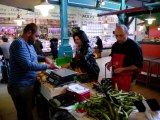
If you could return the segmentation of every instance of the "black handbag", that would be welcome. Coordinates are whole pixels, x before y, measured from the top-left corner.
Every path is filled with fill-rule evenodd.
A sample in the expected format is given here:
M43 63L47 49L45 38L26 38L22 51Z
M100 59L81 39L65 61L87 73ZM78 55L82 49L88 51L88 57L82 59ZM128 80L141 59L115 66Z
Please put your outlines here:
M87 66L90 72L94 75L99 76L100 69L94 57L92 56L90 56L87 60Z

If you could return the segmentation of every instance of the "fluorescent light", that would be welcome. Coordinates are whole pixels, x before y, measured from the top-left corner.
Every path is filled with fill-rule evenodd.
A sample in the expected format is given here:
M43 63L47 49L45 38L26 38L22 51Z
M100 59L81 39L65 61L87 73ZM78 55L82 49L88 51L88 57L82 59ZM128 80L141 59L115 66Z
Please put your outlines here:
M108 23L105 23L104 26L104 28L108 28Z
M53 9L55 7L53 5L47 2L43 2L39 5L37 5L33 8L38 9L39 9L43 17L44 15L44 17L48 16L49 10Z

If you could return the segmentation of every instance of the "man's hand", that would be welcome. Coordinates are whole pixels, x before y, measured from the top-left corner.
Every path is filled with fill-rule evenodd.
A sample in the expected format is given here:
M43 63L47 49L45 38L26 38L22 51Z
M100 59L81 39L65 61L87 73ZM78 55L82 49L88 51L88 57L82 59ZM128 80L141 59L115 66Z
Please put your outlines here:
M49 64L47 64L49 70L50 69L58 69L60 68L53 63Z
M123 67L114 69L114 71L112 71L116 74L119 74L125 71L125 68L121 68Z
M45 60L46 63L49 64L53 64L53 62L50 58L46 57Z
M110 66L111 68L112 64L113 63L109 62L105 64L105 68L106 66L109 71L110 71Z
M48 67L48 69L59 69L59 67L53 63L53 62L50 58L46 57L45 60L46 63Z

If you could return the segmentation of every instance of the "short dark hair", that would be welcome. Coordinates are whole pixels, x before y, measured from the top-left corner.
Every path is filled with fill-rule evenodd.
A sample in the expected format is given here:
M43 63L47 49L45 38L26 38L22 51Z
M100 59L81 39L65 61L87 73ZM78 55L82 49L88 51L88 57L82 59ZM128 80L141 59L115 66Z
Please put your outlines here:
M53 38L49 41L52 42L58 42L58 39L57 38Z
M23 32L24 33L28 32L29 31L33 32L31 33L36 33L38 29L37 25L34 23L29 23L31 24L27 24L24 29Z
M98 39L100 39L100 37L98 36L95 37Z
M4 42L8 42L8 38L6 36L2 36L3 43Z

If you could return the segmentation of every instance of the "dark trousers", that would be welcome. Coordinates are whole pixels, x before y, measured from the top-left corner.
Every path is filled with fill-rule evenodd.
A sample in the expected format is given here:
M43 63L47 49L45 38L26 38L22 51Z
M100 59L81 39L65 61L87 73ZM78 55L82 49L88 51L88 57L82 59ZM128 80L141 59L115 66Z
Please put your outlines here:
M4 59L3 57L1 69L2 77L1 83L7 83L9 78L9 59Z
M8 90L8 91L11 96L17 111L17 114L18 120L33 120L32 107L32 102L33 98L34 88L33 86L29 87L10 87L9 85Z
M54 59L58 58L58 51L56 50L52 50L53 59L56 60Z

